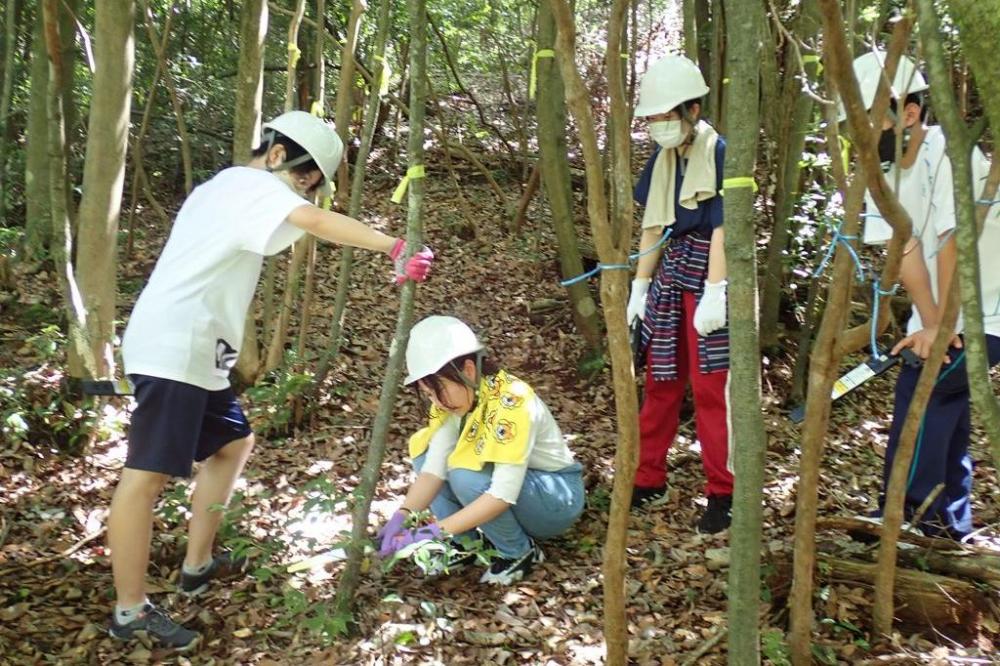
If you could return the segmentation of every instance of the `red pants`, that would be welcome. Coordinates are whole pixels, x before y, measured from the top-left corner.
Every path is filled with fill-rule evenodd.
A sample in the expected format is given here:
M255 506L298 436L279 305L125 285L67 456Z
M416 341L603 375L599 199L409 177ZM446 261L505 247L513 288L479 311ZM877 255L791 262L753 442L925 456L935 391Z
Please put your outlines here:
M697 438L701 446L702 459L706 477L706 495L732 495L734 478L728 468L728 421L726 388L728 371L720 371L704 374L699 371L697 333L693 326L693 316L697 302L694 293L683 292L683 327L677 347L678 380L657 381L652 378L650 361L647 356L644 400L639 413L640 437L639 462L635 480L635 487L658 487L666 484L666 456L678 430L680 411L688 382L693 386Z

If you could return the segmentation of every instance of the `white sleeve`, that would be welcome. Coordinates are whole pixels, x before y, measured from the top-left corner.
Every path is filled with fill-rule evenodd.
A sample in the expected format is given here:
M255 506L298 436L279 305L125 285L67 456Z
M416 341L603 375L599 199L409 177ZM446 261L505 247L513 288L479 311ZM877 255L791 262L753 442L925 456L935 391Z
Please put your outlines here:
M528 467L527 463L523 464L498 464L494 465L490 488L485 492L511 505L516 505Z
M893 230L891 226L882 216L870 193L866 190L865 195L865 207L863 241L866 244L884 244L892 238L893 234Z
M429 473L441 479L447 479L447 460L456 445L460 432L460 421L457 417L449 416L431 438L425 460L420 472Z
M956 225L952 171L951 165L946 153L942 153L932 176L931 207L931 222L934 226L935 235L939 237L953 230Z
M304 231L288 223L286 219L293 210L309 203L272 174L264 172L253 184L255 192L234 192L233 196L243 198L243 219L239 221L242 234L242 249L266 256L275 254L282 251L303 236Z

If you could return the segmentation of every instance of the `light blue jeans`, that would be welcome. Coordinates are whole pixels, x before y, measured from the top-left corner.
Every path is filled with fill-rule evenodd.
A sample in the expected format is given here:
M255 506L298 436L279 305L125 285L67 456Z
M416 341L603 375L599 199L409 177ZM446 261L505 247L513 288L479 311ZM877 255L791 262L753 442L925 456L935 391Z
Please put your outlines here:
M531 538L542 540L563 534L574 524L584 510L585 494L582 478L582 466L578 462L560 470L552 472L528 469L516 503L494 519L477 527L482 531L503 558L516 559L531 550ZM479 471L464 469L452 469L437 496L431 501L430 508L436 519L440 521L457 512L484 494L491 485L493 465L489 464ZM414 469L419 472L425 460L425 454L413 460ZM462 536L475 537L475 530L471 530Z

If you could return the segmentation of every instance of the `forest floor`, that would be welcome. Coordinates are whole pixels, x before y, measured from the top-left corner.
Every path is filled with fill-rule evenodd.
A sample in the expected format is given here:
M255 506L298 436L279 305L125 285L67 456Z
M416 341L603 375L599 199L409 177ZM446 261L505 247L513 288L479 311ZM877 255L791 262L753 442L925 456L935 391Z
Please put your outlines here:
M603 662L601 563L616 440L613 392L608 368L586 377L576 365L582 354L567 307L532 316L526 306L541 299L561 299L553 238L537 198L521 236L506 233L506 215L486 188L465 190L477 211L478 239L462 240L451 227L460 216L453 190L428 177L425 238L438 254L433 276L417 293L417 317L433 313L458 315L483 336L492 357L531 383L551 408L586 470L587 509L574 530L545 546L546 561L521 583L505 588L478 585L479 567L429 579L404 561L387 572L377 560L368 560L355 602L354 633L335 635L346 619L330 612L342 564L333 557L308 559L340 544L351 517L343 500L354 490L365 457L399 300L384 257L358 252L345 328L346 341L319 404L301 427L278 431L295 377L277 378L245 396L248 411L262 435L219 536L224 545L250 547L253 575L223 584L192 600L175 593L178 564L183 554L188 481L171 483L157 511L149 580L152 598L205 637L198 652L183 657L138 643L123 646L106 636L113 587L104 537L106 510L125 454L126 400L100 404L101 435L83 445L66 443L85 414L57 399L62 358L41 326L57 322L58 283L50 273L22 272L0 311L0 367L17 370L0 384L0 407L21 400L31 437L0 447L0 659L4 664L139 663L245 664L594 664ZM628 605L631 652L635 664L726 663L727 534L699 536L693 526L703 506L703 476L689 408L670 456L669 496L631 520L628 556ZM977 627L906 627L890 641L877 642L870 637L871 586L834 577L821 569L817 574L815 654L819 663L991 663L998 619L987 611ZM764 652L770 663L785 663L787 566L791 556L799 434L781 403L788 390L793 349L764 356L764 416L769 435L764 512L764 550L769 589L764 589ZM824 456L819 497L819 516L851 516L874 508L891 410L893 372L836 403ZM400 391L371 521L380 525L401 499L411 475L405 452L406 436L421 425L423 408L413 391ZM994 543L1000 518L996 472L983 437L976 434L975 516ZM122 320L153 263L164 236L160 228L139 239L135 256L121 259ZM340 251L320 249L319 298L308 340L313 353L325 346ZM406 209L389 209L389 180L369 182L367 220L400 234ZM823 533L819 542L870 561L874 549L835 533Z

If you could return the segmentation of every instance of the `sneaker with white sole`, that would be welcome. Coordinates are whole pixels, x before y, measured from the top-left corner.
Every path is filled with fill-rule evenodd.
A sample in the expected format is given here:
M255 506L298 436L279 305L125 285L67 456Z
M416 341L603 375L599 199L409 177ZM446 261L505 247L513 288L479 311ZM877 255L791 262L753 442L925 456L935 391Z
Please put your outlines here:
M533 540L527 553L515 559L510 559L499 557L493 560L492 565L481 575L480 582L499 585L510 585L523 579L531 572L533 565L544 562L544 553Z
M188 629L170 619L169 615L163 610L151 604L147 604L135 619L125 624L119 624L113 615L109 632L110 636L116 639L126 641L136 638L147 638L161 646L171 648L180 652L184 652L193 649L202 637L196 632Z

